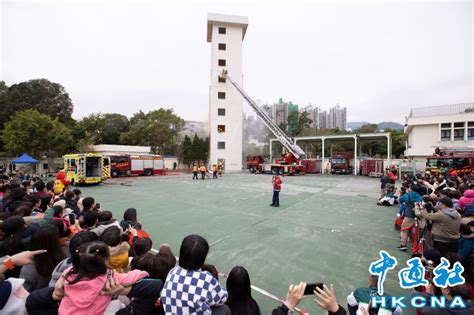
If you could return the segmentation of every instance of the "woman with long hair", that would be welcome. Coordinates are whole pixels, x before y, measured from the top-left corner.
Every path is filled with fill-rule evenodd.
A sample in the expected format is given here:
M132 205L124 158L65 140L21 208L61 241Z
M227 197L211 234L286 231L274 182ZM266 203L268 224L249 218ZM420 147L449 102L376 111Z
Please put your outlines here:
M130 227L135 228L135 224L139 223L138 222L137 215L137 210L134 208L129 208L124 212L123 219L120 223L121 228L122 226L123 231L128 231L126 230Z
M261 313L258 305L256 301L252 298L251 293L251 284L249 275L247 271L244 267L240 266L235 266L231 271L227 279L226 286L229 296L225 304L230 308L232 315L260 315Z
M33 263L23 266L19 277L25 279L24 288L30 292L34 290L46 287L51 279L52 273L57 264L65 258L64 252L60 243L59 231L57 227L52 225L47 225L42 227L32 235L30 242L31 250L47 250L47 252L34 257Z

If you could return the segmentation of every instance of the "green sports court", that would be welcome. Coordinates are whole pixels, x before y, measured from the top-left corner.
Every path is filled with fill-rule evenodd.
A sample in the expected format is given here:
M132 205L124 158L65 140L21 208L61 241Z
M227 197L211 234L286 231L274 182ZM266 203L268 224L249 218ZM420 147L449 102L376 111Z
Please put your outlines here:
M378 250L385 249L399 259L407 259L410 254L400 252L395 248L399 243L399 233L393 229L393 225L398 207L380 207L376 205L380 184L378 179L347 175L312 175L284 177L279 208L270 207L272 188L270 175L254 175L246 173L226 174L216 180L192 180L191 174L155 177L137 177L113 179L99 186L81 187L83 197L92 196L101 204L101 208L112 211L119 220L126 208L135 207L138 211L138 218L144 229L152 235L155 249L162 243L170 244L175 254L179 256L179 247L183 237L189 234L199 234L205 237L211 246L207 262L216 266L221 273L228 273L234 265L243 265L249 272L252 284L284 299L289 284L301 281L334 284L338 302L345 307L347 295L357 288L367 285L369 263L378 259ZM407 295L399 288L397 273L390 272L385 283L386 292L393 295ZM265 315L279 304L256 292L252 293ZM326 314L313 303L313 297L307 296L299 306L311 314ZM403 267L400 261L396 271Z

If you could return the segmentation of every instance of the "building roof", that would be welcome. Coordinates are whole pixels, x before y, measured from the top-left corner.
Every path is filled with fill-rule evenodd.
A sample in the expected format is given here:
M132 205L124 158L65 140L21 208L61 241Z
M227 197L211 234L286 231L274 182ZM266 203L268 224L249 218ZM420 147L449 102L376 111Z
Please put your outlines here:
M220 25L224 25L241 26L243 30L242 33L242 40L244 39L248 25L249 21L248 22L248 17L243 16L231 15L212 13L208 13L207 30L207 42L212 42L212 34L213 24L215 23Z
M91 146L91 151L105 153L105 152L109 153L113 152L114 153L120 153L141 154L148 154L151 152L151 148L148 146L142 146L120 145L115 145L102 144L98 145L95 145Z
M456 104L433 106L416 108L411 109L409 116L406 118L412 118L425 117L436 116L455 115L467 113L474 113L474 103L462 103Z

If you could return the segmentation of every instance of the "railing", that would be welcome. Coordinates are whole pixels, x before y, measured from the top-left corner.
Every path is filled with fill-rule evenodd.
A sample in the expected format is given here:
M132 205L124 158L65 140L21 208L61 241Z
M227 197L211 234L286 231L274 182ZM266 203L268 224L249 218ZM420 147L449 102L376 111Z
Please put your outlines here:
M454 115L468 113L474 113L474 103L460 103L462 104L443 105L439 106L435 106L416 108L412 109L408 118L426 117L433 116Z

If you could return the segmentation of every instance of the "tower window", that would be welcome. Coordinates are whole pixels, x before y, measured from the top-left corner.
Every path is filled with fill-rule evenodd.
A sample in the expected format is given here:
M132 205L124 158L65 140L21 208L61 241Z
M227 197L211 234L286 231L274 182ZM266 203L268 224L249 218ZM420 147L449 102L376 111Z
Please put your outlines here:
M221 34L226 34L226 28L224 27L219 27L218 29L218 33Z
M219 43L218 46L218 50L222 50L225 51L226 49L226 44L224 43Z
M223 83L227 82L226 81L226 79L219 76L218 78L218 82Z
M224 108L218 108L218 116L225 116L226 114L226 109Z
M226 60L224 59L219 59L218 61L218 65L221 66L226 66Z
M225 99L226 97L226 93L224 92L218 92L218 99Z
M219 142L217 143L218 149L225 149L225 142Z
M225 133L225 125L218 125L217 128L218 133Z

